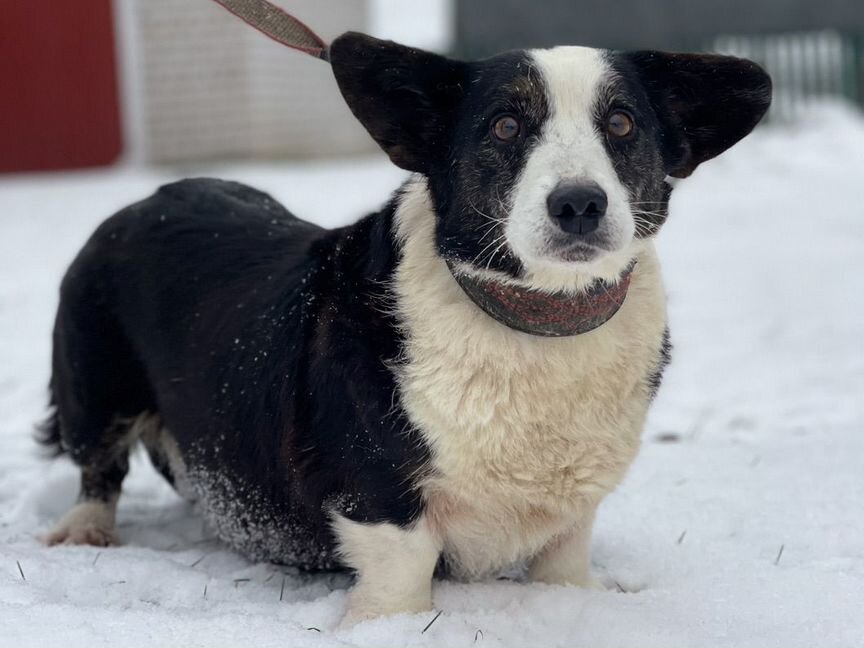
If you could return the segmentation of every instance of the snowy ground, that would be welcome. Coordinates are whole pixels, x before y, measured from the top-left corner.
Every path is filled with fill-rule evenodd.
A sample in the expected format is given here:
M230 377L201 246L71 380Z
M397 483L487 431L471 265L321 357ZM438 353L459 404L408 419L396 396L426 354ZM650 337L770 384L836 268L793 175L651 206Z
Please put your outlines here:
M676 190L672 219L660 236L676 353L645 433L644 449L623 486L601 507L594 545L595 568L629 593L592 591L500 581L473 584L435 583L434 603L444 614L423 634L432 614L383 619L341 633L333 630L345 604L345 577L305 577L247 561L214 543L198 517L158 479L141 456L135 462L118 511L122 548L42 548L35 537L74 502L77 473L64 461L49 463L39 458L30 437L32 423L42 415L49 362L49 335L60 274L93 227L113 210L150 192L159 182L202 169L173 171L126 170L0 179L0 645L5 646L395 646L770 646L864 646L864 290L864 119L835 108L812 114L804 126L765 129L719 160L709 163ZM249 167L203 170L243 180L271 191L298 214L332 224L346 222L380 202L402 176L379 159L330 165Z

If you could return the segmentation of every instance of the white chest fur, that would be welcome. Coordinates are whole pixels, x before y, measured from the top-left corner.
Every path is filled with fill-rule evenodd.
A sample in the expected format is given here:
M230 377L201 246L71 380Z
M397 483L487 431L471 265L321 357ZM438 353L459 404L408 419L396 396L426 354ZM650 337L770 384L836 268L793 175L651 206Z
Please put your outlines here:
M405 196L396 217L404 254L395 279L399 313L408 334L405 363L399 369L401 403L432 449L434 474L423 485L428 525L441 538L449 564L464 575L477 576L534 554L551 539L573 525L585 503L595 504L619 482L636 453L650 396L646 380L655 367L666 321L662 281L652 243L640 244L637 266L625 304L612 320L595 331L571 338L541 338L513 331L492 320L466 297L434 249L434 219L424 184L418 180Z

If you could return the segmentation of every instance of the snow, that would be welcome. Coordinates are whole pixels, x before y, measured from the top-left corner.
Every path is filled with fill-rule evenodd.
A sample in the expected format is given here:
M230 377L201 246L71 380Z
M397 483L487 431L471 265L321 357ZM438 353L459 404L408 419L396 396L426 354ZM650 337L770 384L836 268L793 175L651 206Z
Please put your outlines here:
M43 415L57 286L63 270L95 225L116 209L151 192L157 184L179 176L206 173L243 180L270 191L296 213L330 225L345 223L380 203L403 176L380 158L311 165L279 165L158 170L130 169L0 178L0 647L140 645L227 646L650 646L852 646L864 642L864 470L864 347L864 295L857 281L864 271L864 119L845 108L830 105L813 111L797 124L764 128L720 159L707 164L675 190L671 219L660 236L676 353L646 430L644 448L623 485L602 505L593 544L595 567L612 589L601 592L496 580L477 584L435 583L434 605L444 613L422 634L433 613L374 620L347 631L334 630L346 603L346 576L309 576L249 562L212 541L201 520L137 455L118 510L122 548L43 548L36 539L73 503L77 489L76 472L66 460L44 461L30 438L32 424Z

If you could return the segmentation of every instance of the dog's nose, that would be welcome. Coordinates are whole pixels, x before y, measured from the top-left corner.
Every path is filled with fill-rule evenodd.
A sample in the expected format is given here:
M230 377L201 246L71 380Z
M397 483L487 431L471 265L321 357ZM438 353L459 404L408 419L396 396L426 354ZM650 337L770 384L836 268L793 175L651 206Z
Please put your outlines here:
M606 213L607 203L607 195L600 186L592 182L582 182L566 181L560 183L549 195L547 199L548 213L552 220L564 231L571 234L584 235L593 232L599 227L600 221Z

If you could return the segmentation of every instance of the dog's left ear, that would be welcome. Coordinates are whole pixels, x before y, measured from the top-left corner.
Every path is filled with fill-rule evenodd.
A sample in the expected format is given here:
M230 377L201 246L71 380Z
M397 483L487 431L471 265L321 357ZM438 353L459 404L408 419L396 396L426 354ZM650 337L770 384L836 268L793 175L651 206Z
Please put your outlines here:
M427 174L432 163L446 158L457 106L465 88L467 64L431 53L349 31L332 42L329 49L330 59L339 88L350 109L395 164L408 170Z
M643 51L624 54L637 71L661 124L661 143L667 174L674 177L687 177L703 162L717 156L748 134L762 118L771 103L772 85L770 77L761 67L751 61L728 56L672 53Z

